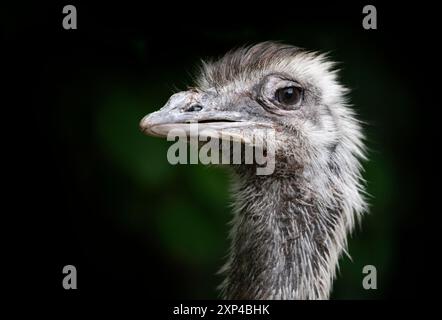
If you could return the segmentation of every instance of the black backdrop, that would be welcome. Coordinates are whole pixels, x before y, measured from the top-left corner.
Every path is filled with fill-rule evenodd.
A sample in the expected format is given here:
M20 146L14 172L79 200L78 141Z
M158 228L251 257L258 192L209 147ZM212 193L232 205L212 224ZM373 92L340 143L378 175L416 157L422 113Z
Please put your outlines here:
M167 260L158 248L147 245L135 235L130 236L119 232L102 217L112 211L99 192L107 183L101 171L113 171L100 161L93 138L94 123L88 111L94 108L94 94L81 86L82 77L90 76L87 69L106 70L119 74L130 74L133 82L143 79L154 82L162 73L162 69L175 70L196 63L200 57L217 56L235 46L269 39L285 41L284 35L298 25L307 28L297 32L303 45L315 48L314 30L329 28L330 37L339 39L339 33L354 29L352 36L376 47L377 52L402 81L408 97L413 99L408 111L413 120L397 128L402 131L394 135L383 132L377 135L391 149L393 168L399 178L394 186L396 197L390 209L402 216L394 227L394 267L389 274L388 285L377 298L426 298L423 292L437 280L434 245L438 242L436 218L440 212L438 201L438 170L433 170L438 163L439 133L436 116L438 91L431 88L432 79L427 75L437 72L432 67L436 46L436 21L430 18L431 9L422 6L388 6L377 4L379 30L368 33L361 28L362 4L341 5L289 4L242 5L222 3L150 5L146 4L99 4L73 3L78 9L78 30L66 31L61 26L63 4L12 4L2 11L3 34L7 56L6 64L12 68L6 79L15 89L7 92L2 108L7 112L4 118L4 138L9 148L4 157L12 163L5 168L6 200L5 219L6 250L10 257L3 262L9 270L5 277L19 293L37 294L46 293L59 297L80 296L141 294L148 298L187 298L184 287L186 274L179 266ZM66 291L61 288L61 267L72 262L81 274L78 292ZM64 104L78 104L78 118L67 121L76 139L67 138L58 131L64 120L63 109ZM369 111L365 114L373 121L389 122L394 129L402 117L400 107L378 117ZM137 60L128 39L143 39L149 49L141 52L142 58ZM78 162L90 168L86 178L79 177ZM85 252L89 247L101 249L92 260ZM81 97L73 89L67 93L62 89L73 84L78 84ZM110 184L131 185L121 177ZM158 78L166 84L168 79Z

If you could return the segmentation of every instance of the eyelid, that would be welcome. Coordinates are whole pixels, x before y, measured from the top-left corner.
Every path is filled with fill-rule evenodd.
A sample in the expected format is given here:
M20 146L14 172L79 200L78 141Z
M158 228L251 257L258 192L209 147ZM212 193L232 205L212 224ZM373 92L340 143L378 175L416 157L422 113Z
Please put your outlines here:
M306 92L310 92L308 88L306 88L297 81L296 80L284 77L285 78L281 77L281 79L288 83L284 83L284 85L279 86L276 90L289 87L294 87L300 90L301 92L301 102L304 97Z
M287 82L285 83L280 87L279 88L293 87L297 88L301 90L304 90L303 86L296 81L292 80L284 80Z

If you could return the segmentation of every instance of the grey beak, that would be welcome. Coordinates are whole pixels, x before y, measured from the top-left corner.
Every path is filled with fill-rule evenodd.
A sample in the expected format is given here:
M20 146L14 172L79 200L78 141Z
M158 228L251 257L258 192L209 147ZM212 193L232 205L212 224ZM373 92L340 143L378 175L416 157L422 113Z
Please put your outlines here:
M199 92L194 90L181 92L172 95L164 107L157 111L147 115L140 121L140 128L142 132L148 135L160 137L167 137L169 132L174 129L178 129L189 134L189 128L191 123L198 123L199 130L210 129L219 132L226 130L230 130L229 134L233 134L232 129L238 135L242 136L241 131L258 127L267 127L270 125L251 121L246 113L237 111L242 109L237 107L232 110L232 105L225 106L225 102L219 96L214 93Z

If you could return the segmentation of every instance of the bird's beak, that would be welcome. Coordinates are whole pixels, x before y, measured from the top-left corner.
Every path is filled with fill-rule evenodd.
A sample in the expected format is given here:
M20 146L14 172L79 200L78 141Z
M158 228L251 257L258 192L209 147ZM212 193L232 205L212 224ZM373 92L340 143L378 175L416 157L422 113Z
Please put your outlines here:
M159 110L148 115L143 118L140 123L140 128L142 132L148 135L160 137L167 137L171 130L179 130L187 135L192 135L191 124L198 123L198 133L205 132L205 136L211 136L211 132L216 133L217 137L222 138L226 137L247 142L247 137L252 129L268 127L268 125L254 120L240 112L232 109L232 104L227 104L218 96L214 94L198 92L191 90L172 95L166 105Z

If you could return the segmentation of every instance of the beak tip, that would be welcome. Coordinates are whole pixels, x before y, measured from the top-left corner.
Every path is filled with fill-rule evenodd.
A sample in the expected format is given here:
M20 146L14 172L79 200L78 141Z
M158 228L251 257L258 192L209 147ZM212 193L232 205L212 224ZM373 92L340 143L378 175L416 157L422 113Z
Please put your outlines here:
M150 127L149 120L149 115L147 115L143 117L139 123L139 127L140 131L142 131L144 134L146 130Z

